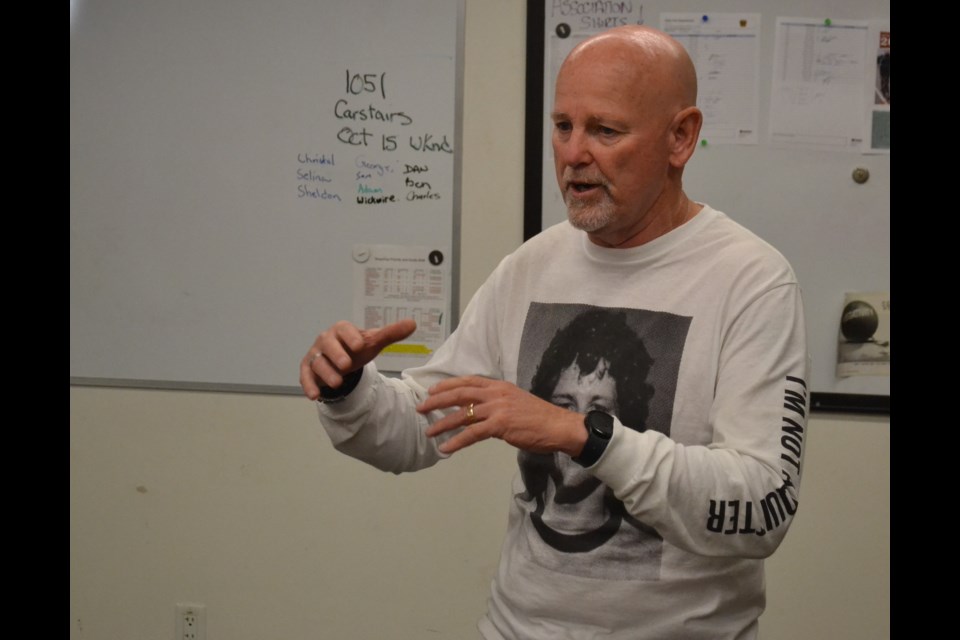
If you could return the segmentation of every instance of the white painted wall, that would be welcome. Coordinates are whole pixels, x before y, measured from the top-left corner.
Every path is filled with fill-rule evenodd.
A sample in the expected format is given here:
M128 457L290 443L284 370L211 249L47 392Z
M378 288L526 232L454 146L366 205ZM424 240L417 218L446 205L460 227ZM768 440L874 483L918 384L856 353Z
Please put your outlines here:
M73 387L71 391L70 458L71 501L70 594L71 640L169 640L173 638L175 602L198 602L207 605L207 640L259 640L476 638L475 622L482 613L505 527L515 452L499 441L483 443L434 468L405 476L387 475L336 453L317 423L314 407L306 399L285 396ZM875 640L889 637L889 490L890 420L816 415L809 423L800 512L783 546L768 562L768 610L761 619L762 637L769 640ZM525 3L509 0L468 0L466 17L461 285L464 304L500 259L520 243L522 235Z

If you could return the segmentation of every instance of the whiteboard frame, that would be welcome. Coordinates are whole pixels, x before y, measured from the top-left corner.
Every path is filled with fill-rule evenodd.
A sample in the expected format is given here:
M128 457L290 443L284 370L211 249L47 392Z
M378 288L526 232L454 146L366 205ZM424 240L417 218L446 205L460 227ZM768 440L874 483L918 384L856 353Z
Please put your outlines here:
M460 311L460 249L463 136L463 92L465 17L465 0L454 0L456 15L453 70L454 76L452 177L449 209L450 213L451 236L448 241L450 250L450 281L448 285L448 335L458 327ZM200 391L217 391L239 393L258 393L278 395L301 395L302 391L299 386L267 383L247 383L170 379L159 379L107 376L70 375L69 383L74 386ZM386 376L398 376L400 371L383 371ZM312 336L304 336L308 342Z

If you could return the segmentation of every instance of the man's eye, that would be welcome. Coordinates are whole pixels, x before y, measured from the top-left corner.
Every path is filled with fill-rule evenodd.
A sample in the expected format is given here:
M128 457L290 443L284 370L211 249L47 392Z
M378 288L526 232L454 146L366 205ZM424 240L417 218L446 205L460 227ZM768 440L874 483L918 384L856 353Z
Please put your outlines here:
M569 132L572 128L569 122L556 122L555 127L558 131L563 132Z
M599 133L604 136L613 136L618 134L618 131L609 127L602 126L598 128Z

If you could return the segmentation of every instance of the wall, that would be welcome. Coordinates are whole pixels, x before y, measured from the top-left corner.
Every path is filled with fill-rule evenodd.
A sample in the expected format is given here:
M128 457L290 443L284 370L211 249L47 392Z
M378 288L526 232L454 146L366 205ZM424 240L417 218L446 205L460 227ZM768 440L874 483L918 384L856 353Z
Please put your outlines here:
M208 640L238 640L330 638L411 640L476 638L475 621L482 614L504 531L514 452L500 442L488 442L457 454L454 460L423 472L394 478L333 452L309 402L299 397L74 387L71 391L70 460L71 464L70 639L172 639L175 602L205 603ZM781 640L831 639L868 640L889 637L889 419L817 415L810 421L800 513L783 546L768 563L768 610L761 619L763 638ZM466 16L461 284L463 305L502 256L518 245L522 236L523 120L525 4L512 0L468 0Z

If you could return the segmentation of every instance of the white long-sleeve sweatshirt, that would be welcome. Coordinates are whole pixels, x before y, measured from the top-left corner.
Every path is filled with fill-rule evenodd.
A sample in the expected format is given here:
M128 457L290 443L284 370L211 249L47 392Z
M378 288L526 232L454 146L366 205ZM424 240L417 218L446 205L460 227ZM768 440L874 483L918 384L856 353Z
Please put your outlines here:
M800 288L791 267L778 251L719 211L705 206L691 221L648 243L631 249L603 249L565 222L549 228L505 258L469 303L459 327L426 364L389 379L368 364L358 385L342 403L318 405L322 423L338 450L395 473L416 470L446 458L422 432L439 414L423 417L414 408L432 384L448 376L479 375L508 381L557 403L556 363L579 365L579 384L608 375L617 382L616 392L594 393L593 405L615 415L613 438L600 460L585 470L564 454L538 455L519 452L508 528L486 615L478 622L481 633L489 639L755 639L765 602L762 560L780 544L797 509L808 409L808 359Z

